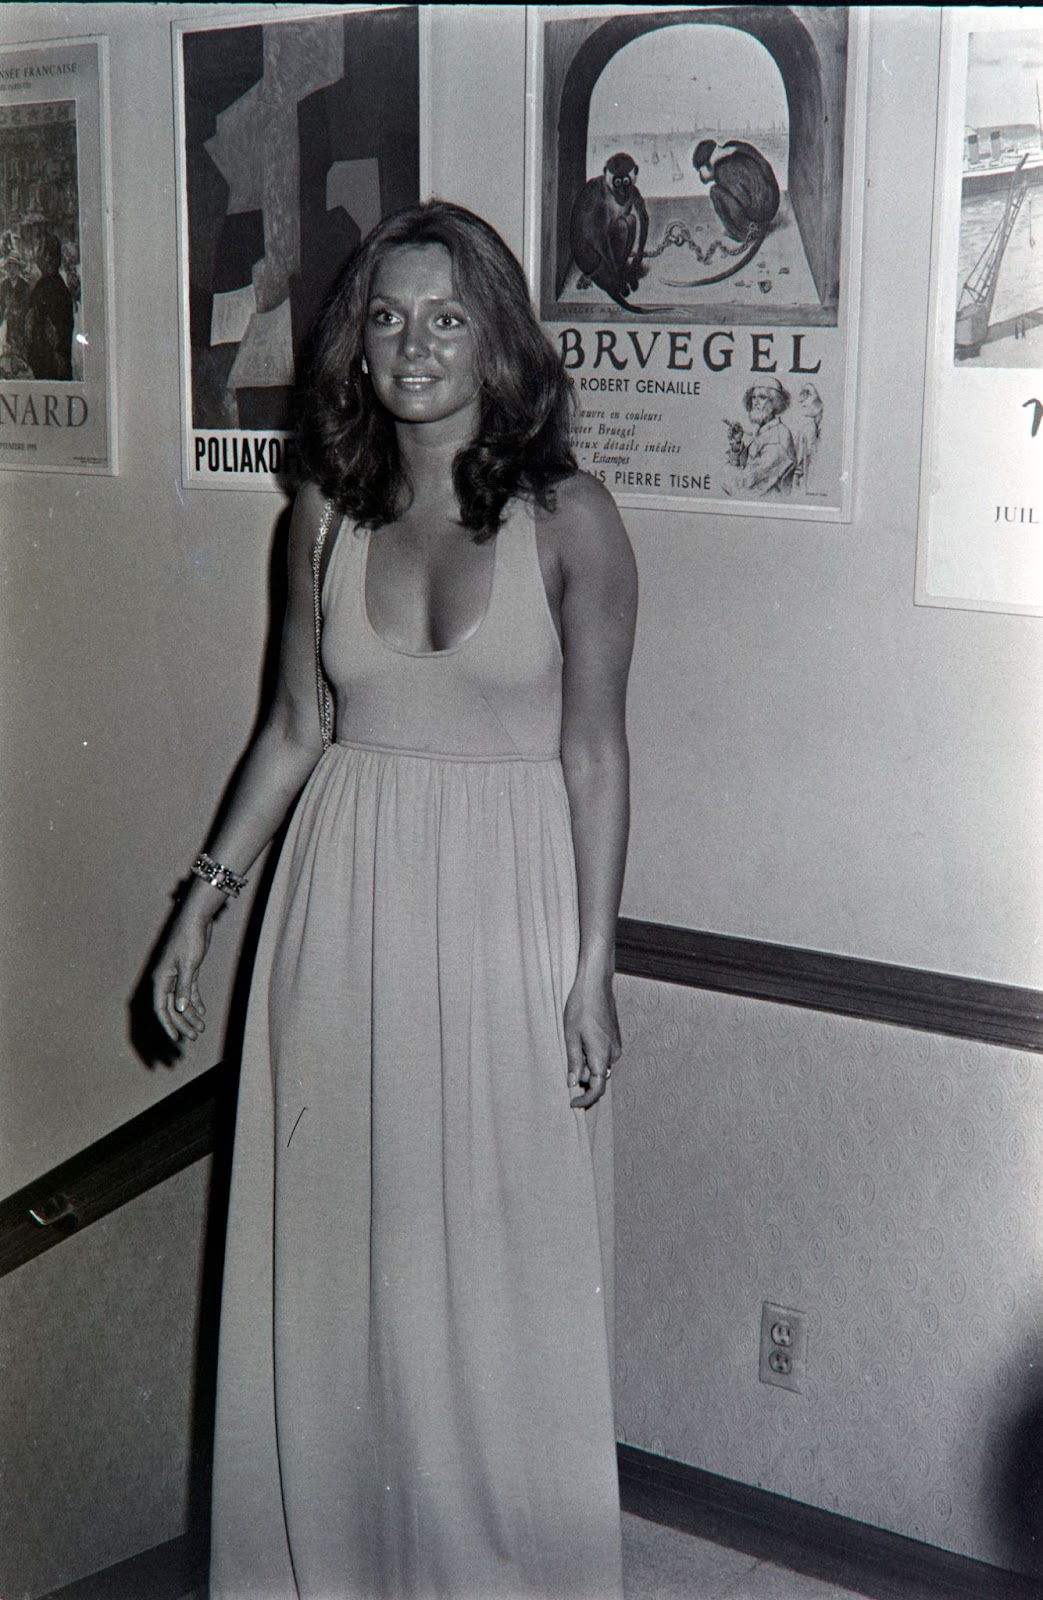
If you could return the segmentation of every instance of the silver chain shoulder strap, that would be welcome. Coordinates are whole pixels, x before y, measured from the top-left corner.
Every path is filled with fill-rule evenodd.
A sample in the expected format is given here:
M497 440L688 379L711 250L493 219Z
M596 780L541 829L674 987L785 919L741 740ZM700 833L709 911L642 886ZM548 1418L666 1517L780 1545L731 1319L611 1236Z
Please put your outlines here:
M324 752L331 747L333 728L333 703L331 693L323 671L321 657L322 621L321 578L323 549L334 518L333 502L327 501L320 523L312 554L313 596L316 682L319 718Z

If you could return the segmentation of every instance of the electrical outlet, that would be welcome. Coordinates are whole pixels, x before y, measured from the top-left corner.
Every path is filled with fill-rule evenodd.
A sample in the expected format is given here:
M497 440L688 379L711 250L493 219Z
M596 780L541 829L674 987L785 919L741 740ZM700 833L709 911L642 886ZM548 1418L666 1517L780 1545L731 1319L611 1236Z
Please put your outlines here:
M766 1302L762 1306L761 1331L759 1357L759 1381L796 1392L801 1392L806 1364L806 1314Z

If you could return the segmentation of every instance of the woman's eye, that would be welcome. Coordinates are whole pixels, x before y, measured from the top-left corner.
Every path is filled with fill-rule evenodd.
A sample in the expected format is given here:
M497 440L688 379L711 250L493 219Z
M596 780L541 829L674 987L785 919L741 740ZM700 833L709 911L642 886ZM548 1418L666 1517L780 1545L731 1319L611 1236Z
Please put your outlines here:
M441 314L436 320L436 325L444 329L455 329L464 325L462 318L458 317L453 314L447 312Z
M376 308L371 314L371 320L376 324L380 326L388 326L392 324L397 320L394 313L389 308Z

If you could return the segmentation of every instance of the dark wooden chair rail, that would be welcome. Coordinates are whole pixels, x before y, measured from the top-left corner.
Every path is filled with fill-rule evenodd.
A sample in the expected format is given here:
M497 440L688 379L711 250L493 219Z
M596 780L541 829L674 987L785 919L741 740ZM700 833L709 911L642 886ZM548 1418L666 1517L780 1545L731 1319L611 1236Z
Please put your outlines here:
M617 971L629 975L769 1001L1029 1051L1043 1051L1043 993L1032 989L672 926L622 918L617 933Z
M822 1011L1029 1051L1043 1051L1043 992L1012 986L624 918L617 929L617 970L622 974ZM0 1276L215 1150L219 1127L230 1128L236 1082L233 1071L219 1065L204 1073L80 1153L0 1203Z

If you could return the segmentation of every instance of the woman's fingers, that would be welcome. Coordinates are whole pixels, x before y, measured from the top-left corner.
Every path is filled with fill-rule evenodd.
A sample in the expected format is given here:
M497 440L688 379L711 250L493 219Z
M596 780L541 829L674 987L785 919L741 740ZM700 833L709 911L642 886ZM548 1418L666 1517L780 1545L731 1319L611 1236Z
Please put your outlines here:
M585 1091L573 1097L570 1102L570 1107L578 1109L588 1109L596 1103L604 1094L607 1087L609 1073L591 1073Z
M183 993L180 984L173 1000L173 1011L189 1039L193 1040L206 1029L199 1010L193 1000L190 986L187 993Z
M183 1039L193 1041L204 1031L203 1008L199 993L197 972L193 972L187 981L177 967L167 968L157 972L154 982L154 1011L161 1026L174 1043L180 1043Z
M570 1052L567 1037L566 1044L569 1065L568 1086L580 1090L569 1103L573 1108L588 1109L603 1096L608 1085L614 1064L619 1058L621 1048L615 1039L610 1041L602 1035L596 1043L587 1045L581 1038Z
M621 1055L621 1038L611 988L598 986L593 993L577 984L570 995L564 1011L564 1038L567 1061L567 1082L570 1089L577 1091L569 1103L574 1109L589 1109L605 1094L614 1064Z
M180 1043L182 1034L172 1010L177 975L175 970L165 968L155 970L153 978L153 1011L163 1030L174 1043Z
M204 1030L205 1007L199 990L199 972L209 946L211 927L209 923L202 927L189 923L174 927L154 969L153 986L153 1003L155 1014L164 1031L175 1044L194 1041Z
M203 1026L189 1008L186 1000L177 998L172 990L165 998L162 1020L166 1019L168 1033L174 1029L172 1036L179 1044L183 1039L193 1043Z
M160 1026L170 1039L176 1044L181 1043L181 1034L169 1018L167 1013L165 1001L155 1000L153 1009Z
M571 1028L566 1018L565 1033L565 1044L567 1063L567 1083L569 1088L575 1088L585 1081L589 1075L582 1039L578 1030Z
M193 973L190 988L191 1003L200 1020L204 1017L206 1009L200 993L198 981L198 969ZM204 1025L200 1021L200 1031Z

